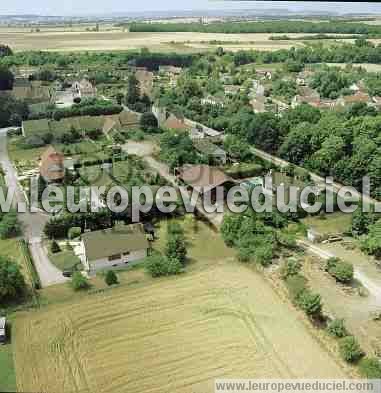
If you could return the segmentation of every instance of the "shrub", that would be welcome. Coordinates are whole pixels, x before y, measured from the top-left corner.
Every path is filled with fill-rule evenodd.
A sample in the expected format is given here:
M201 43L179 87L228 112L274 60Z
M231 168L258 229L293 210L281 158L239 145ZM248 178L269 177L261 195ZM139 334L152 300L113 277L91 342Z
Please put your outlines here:
M297 305L309 316L316 317L320 315L322 310L321 295L312 293L309 289L304 289L303 292L302 290L296 300Z
M84 290L88 289L90 286L90 284L87 278L80 272L74 272L73 277L72 275L71 285L72 287L75 291Z
M381 365L380 361L376 358L364 358L359 362L359 366L360 372L363 376L369 379L381 379Z
M353 280L354 274L354 269L352 264L343 261L337 258L330 258L327 262L326 267L326 271L338 281L344 283L349 283Z
M287 279L289 277L297 275L300 272L302 265L297 259L293 258L289 258L285 263L282 268L281 271L281 276L283 279Z
M178 274L183 272L183 267L180 261L176 259L172 258L172 259L166 257L159 254L152 256L148 258L147 264L146 266L149 273L154 277L166 276Z
M70 240L77 238L81 236L82 231L80 227L71 227L68 232L68 236Z
M108 286L115 285L119 283L118 280L116 273L112 270L108 270L105 276L105 282Z
M51 244L50 249L53 254L59 253L61 251L60 247L56 241L54 239Z
M354 363L361 359L364 355L364 353L360 347L360 346L354 336L348 336L343 338L342 338L339 343L339 350L342 358L346 361L350 363Z
M333 336L338 338L342 338L348 336L348 332L344 324L344 320L342 319L335 319L328 324L327 329L328 333Z

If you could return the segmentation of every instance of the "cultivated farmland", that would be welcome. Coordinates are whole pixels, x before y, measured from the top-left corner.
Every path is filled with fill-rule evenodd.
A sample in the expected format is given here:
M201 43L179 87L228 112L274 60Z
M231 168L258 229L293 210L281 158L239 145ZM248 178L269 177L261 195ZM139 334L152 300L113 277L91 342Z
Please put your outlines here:
M171 51L194 52L216 48L219 45L207 44L211 41L220 41L224 43L224 48L233 50L242 49L255 49L268 50L285 49L295 46L304 46L301 41L269 41L270 36L277 34L225 34L182 32L159 33L129 32L120 30L93 32L79 31L55 31L49 28L37 33L32 33L27 29L20 29L19 31L0 29L0 42L11 46L14 51L32 50L67 51L106 50L122 50L139 49L145 47L157 51ZM309 34L292 34L296 37Z
M90 295L75 303L50 306L41 311L20 315L15 323L13 332L18 389L22 391L87 392L211 392L214 378L221 377L322 377L345 377L344 371L313 337L293 309L283 303L260 275L229 259L176 278L150 281L144 285L127 285L104 293Z

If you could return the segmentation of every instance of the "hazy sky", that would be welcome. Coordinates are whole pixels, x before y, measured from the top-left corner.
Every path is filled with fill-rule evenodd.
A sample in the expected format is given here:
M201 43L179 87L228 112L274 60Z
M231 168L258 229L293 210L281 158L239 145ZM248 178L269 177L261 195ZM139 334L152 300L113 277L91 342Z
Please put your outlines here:
M88 14L110 13L119 12L154 11L176 10L227 9L249 9L287 8L295 11L308 9L313 10L334 11L346 13L350 12L359 13L371 12L381 14L381 2L378 4L373 4L362 1L347 3L336 2L332 3L308 2L263 1L253 2L231 2L200 0L0 0L0 14L22 14L33 13L45 15L65 15Z

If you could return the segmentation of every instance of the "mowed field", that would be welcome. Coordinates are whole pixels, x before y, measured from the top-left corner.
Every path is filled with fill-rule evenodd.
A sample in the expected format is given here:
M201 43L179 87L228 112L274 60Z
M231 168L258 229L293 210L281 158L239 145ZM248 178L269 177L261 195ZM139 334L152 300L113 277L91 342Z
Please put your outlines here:
M185 32L156 33L136 32L130 32L119 30L102 31L98 32L76 31L58 31L54 29L47 29L31 33L29 29L9 29L0 28L0 42L9 45L14 51L35 50L64 51L107 50L118 50L139 49L145 47L157 51L176 51L189 52L210 50L217 46L207 43L214 40L223 41L225 50L253 49L268 50L285 49L295 46L304 46L301 41L270 41L269 37L277 34L220 34ZM292 35L297 37L298 33Z
M202 393L212 391L214 378L223 377L269 378L308 377L345 377L344 371L313 337L293 309L282 302L260 274L230 260L225 260L179 277L150 281L148 285L122 287L100 294L89 295L76 303L52 307L18 316L13 331L18 391L77 392L170 392Z

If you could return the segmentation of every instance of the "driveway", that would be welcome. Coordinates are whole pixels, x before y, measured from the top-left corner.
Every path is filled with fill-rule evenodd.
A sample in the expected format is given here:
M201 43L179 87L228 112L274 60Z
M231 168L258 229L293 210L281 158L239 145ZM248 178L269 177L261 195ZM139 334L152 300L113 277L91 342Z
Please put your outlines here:
M25 240L29 243L32 257L43 288L51 285L66 282L67 278L63 277L61 271L52 264L42 243L42 234L44 226L49 219L49 215L41 212L33 213L28 212L26 213L19 213L19 219L21 223ZM15 189L15 199L14 203L18 204L22 203L27 204L24 194L18 180L17 172L8 156L7 145L7 137L6 135L7 129L0 129L0 164L5 173L5 179L8 186Z

